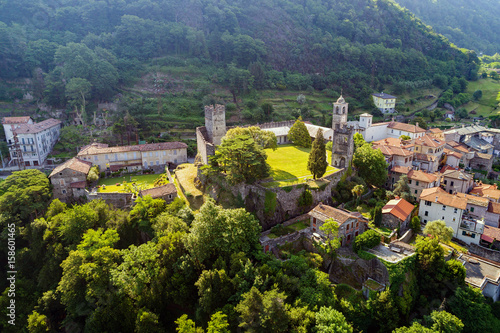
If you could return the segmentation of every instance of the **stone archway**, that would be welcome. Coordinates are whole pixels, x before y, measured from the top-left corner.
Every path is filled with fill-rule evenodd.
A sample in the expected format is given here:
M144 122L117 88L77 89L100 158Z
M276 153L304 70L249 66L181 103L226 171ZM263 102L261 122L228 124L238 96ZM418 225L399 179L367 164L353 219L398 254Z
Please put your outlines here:
M340 159L339 168L345 168L346 161L344 157L343 157Z

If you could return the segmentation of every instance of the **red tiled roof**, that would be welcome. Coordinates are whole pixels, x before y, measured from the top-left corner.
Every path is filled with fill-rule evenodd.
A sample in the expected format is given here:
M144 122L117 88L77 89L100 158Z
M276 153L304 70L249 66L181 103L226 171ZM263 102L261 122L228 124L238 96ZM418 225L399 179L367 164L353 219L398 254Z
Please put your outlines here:
M440 173L444 173L449 170L459 170L459 168L456 168L449 165L445 165L440 169Z
M489 206L489 202L488 198L485 198L463 193L459 193L461 192L457 193L457 196L461 198L465 198L466 199L468 203L473 205L487 207Z
M375 149L380 149L383 155L390 156L394 155L399 156L407 157L408 156L413 156L413 152L409 150L398 147L389 146L381 145L377 145L372 147Z
M433 174L427 173L423 171L417 170L411 170L408 174L408 179L424 182L429 183L434 182L437 178L437 176Z
M89 171L92 165L92 163L87 161L80 160L79 158L73 158L58 166L53 170L49 176L49 178L64 170L65 169L69 169L86 174L88 174Z
M401 198L402 199L393 199L388 202L382 209L382 214L390 214L394 216L403 221L405 221L414 209L414 205L413 205L407 201Z
M415 144L429 147L437 148L442 146L445 145L445 142L443 141L430 136L431 135L425 135L422 137L418 137L420 138L415 139Z
M482 239L487 241L491 243L495 240L500 241L500 229L491 226L485 225L484 228L483 234L481 238ZM484 235L484 239L483 237Z
M436 161L437 158L435 156L427 154L417 153L415 154L415 158L416 160L425 161Z
M148 195L152 197L153 198L158 198L162 197L166 195L177 193L177 191L174 184L169 183L169 184L164 185L162 186L144 190L141 191L141 195L144 196Z
M398 122L390 122L388 126L388 128L405 131L407 132L414 133L422 133L426 131L420 127L415 125Z
M433 134L437 134L442 133L444 132L440 129L438 128L432 128L428 129L428 133L429 132Z
M391 172L404 174L408 174L411 169L411 167L398 166L394 166L391 170Z
M2 124L19 124L28 123L31 118L30 116L24 116L20 117L4 117L2 120Z
M465 210L467 205L467 199L458 197L457 195L453 195L448 193L439 187L433 187L435 188L423 189L419 199L421 200L439 203L443 205Z
M187 144L180 142L164 142L160 143L155 143L138 145L124 146L108 147L107 145L97 144L91 144L81 149L77 156L100 154L125 152L134 151L150 151L163 150L182 149L187 148Z
M464 155L460 153L449 149L448 148L444 148L444 151L447 155L457 157L455 158L461 159L463 156Z
M62 122L59 120L51 118L43 121L39 123L29 124L21 124L18 128L14 129L17 134L24 134L37 133L51 128L56 126L60 126Z

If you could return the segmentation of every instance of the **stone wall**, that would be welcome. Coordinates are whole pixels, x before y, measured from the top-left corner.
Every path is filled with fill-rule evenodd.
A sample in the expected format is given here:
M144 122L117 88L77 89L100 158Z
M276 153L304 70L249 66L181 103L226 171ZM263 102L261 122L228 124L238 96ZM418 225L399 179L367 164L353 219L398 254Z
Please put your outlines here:
M206 128L204 127L197 127L196 130L197 146L197 150L201 157L203 164L208 164L208 157L215 154L215 149L214 145L207 140Z
M500 263L500 251L497 251L493 250L474 244L470 244L469 247L469 252L475 255L485 258L489 260L495 261Z
M345 283L357 289L361 289L364 282L369 278L371 278L376 281L385 285L389 285L389 273L385 265L376 258L370 260L343 258L339 257L334 261L330 267L329 274L330 280L337 284L341 283Z
M405 242L403 243L408 243L412 236L413 236L413 232L410 228L403 236L398 239L398 241Z
M277 238L271 239L267 239L266 241L262 241L261 244L263 248L264 252L268 252L279 246L283 245L286 243L290 243L295 242L304 237L309 233L308 228L305 229L301 230L300 230L293 233L282 236Z
M134 203L133 194L131 193L110 193L90 192L86 191L86 196L88 200L92 200L103 199L106 203L111 205L116 208L123 209L132 207Z

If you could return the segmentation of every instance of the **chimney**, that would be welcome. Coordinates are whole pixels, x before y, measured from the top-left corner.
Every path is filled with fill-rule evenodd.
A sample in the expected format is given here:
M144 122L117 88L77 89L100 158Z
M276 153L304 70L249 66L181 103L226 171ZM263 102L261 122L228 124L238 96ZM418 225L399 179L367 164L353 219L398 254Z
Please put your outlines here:
M415 125L416 127L416 129L419 125L419 124L417 121Z
M438 202L438 196L435 197L435 202Z

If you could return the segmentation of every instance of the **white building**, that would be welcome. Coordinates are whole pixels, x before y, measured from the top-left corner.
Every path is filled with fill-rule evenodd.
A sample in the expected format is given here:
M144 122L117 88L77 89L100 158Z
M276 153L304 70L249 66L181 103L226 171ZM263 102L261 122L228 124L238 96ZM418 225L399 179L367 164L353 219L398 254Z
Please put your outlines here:
M59 137L61 128L61 120L49 119L35 124L30 117L5 117L2 122L4 129L12 163L17 163L21 158L25 166L39 166L43 165L46 159ZM19 151L23 156L18 156Z
M388 138L398 138L404 135L408 136L412 139L416 139L425 136L426 130L418 126L418 122L414 125L394 121L378 123L373 124L373 116L369 114L365 113L360 116L360 120L348 122L348 125L355 127L357 132L361 133L367 142L382 140Z
M420 196L419 217L424 224L432 221L441 220L445 222L445 224L453 229L453 237L457 238L469 244L479 244L480 239L484 228L484 220L479 220L475 217L467 213L467 199L456 195L450 194L438 187L428 189L424 189Z
M372 94L374 105L383 113L394 113L395 111L396 101L396 97L382 92L383 93L378 93Z

